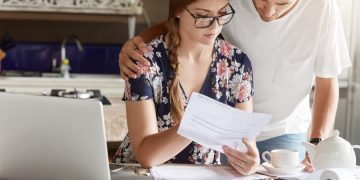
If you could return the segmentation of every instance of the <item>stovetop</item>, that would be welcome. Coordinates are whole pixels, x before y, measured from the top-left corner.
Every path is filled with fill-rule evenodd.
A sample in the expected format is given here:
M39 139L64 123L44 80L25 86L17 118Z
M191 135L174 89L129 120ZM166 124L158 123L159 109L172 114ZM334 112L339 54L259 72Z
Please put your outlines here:
M75 89L71 91L68 91L64 89L52 89L50 93L50 96L61 97L71 98L86 99L97 99L101 101L103 105L111 105L111 103L108 98L106 98L103 94L102 96L100 90L96 89L91 89L82 91Z
M49 92L51 93L42 93L42 95L60 97L70 98L87 99L97 99L102 102L103 105L111 105L111 103L110 101L106 96L102 95L100 90L96 89L91 89L82 91L75 89L71 91L68 91L64 89L53 89ZM0 89L0 92L6 92L6 89Z

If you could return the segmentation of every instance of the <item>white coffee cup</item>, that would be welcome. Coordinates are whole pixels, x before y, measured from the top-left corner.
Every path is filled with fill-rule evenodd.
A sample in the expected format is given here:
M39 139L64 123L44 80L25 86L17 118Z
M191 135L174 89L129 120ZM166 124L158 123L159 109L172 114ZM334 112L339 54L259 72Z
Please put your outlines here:
M297 150L287 149L277 149L270 151L266 151L262 153L262 159L270 164L274 167L279 168L294 168L298 166L299 164L299 153ZM270 158L269 160L267 157L268 155Z

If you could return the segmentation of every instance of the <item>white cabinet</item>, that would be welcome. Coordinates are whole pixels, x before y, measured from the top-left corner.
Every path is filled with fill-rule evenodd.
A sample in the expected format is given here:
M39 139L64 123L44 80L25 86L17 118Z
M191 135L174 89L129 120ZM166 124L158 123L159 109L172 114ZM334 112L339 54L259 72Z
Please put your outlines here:
M76 13L82 13L105 14L111 14L134 15L138 15L142 13L142 0L0 0L0 9L8 11L21 11L44 12L53 12Z
M64 19L69 18L68 14L74 14L78 16L71 16L72 20L78 18L81 20L87 19L83 15L91 15L88 19L94 19L93 15L98 15L95 19L108 19L110 15L118 17L119 16L128 16L128 21L129 39L135 35L136 16L141 15L143 11L143 5L142 0L0 0L0 10L2 18L7 18L13 19L17 17L21 19L35 19L39 18L43 19L51 18L53 14L57 14L56 18L61 19L62 16ZM42 15L46 12L50 16ZM39 13L42 14L40 17L38 15Z

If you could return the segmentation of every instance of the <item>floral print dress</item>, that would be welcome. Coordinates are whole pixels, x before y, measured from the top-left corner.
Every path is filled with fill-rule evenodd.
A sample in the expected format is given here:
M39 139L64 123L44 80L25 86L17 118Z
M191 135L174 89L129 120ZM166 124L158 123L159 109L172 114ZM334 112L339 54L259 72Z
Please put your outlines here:
M237 103L247 102L254 94L253 89L252 67L247 55L242 52L238 49L227 42L216 38L214 46L214 55L205 81L199 93L203 94L207 96L230 106L234 107ZM130 79L126 82L123 101L140 101L153 99L155 105L157 122L158 128L160 132L172 127L172 119L170 114L169 91L170 84L173 72L168 61L167 49L164 36L160 36L147 43L147 50L143 55L151 64L147 70L136 79ZM167 162L170 163L210 164L220 164L220 153L216 151L207 148L195 142L192 142L178 154ZM132 163L136 162L130 143L129 136L127 135L117 151L112 161L115 163ZM185 104L188 100L180 84L180 88L182 91Z

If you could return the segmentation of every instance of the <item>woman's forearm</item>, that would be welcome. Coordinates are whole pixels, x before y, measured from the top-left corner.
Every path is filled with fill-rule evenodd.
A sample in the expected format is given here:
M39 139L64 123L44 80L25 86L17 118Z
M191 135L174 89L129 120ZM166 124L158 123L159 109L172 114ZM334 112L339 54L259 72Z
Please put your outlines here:
M175 156L191 143L191 140L185 138L177 134L177 131L180 125L177 125L167 130L145 137L139 146L135 155L138 162L144 167L149 168L167 161Z

